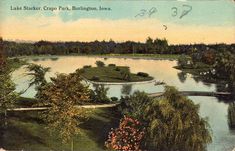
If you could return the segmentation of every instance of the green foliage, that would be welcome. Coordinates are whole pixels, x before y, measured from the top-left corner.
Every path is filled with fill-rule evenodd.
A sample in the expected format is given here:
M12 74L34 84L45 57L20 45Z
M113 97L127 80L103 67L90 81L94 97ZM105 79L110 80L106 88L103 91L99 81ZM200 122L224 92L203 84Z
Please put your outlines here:
M116 67L116 64L109 64L108 66L112 67Z
M138 72L137 74L138 76L147 77L149 76L149 74L144 72Z
M59 136L65 143L69 140L74 136L79 133L78 125L87 117L87 113L81 108L76 107L76 105L81 104L89 100L89 91L88 86L84 86L81 82L82 79L80 77L79 72L78 72L67 75L63 74L58 74L55 78L51 78L51 82L46 84L39 89L38 97L41 102L37 105L42 106L47 106L51 108L42 114L42 119L48 124L48 128L54 132L59 132Z
M142 125L138 120L131 118L127 117L125 117L122 119L121 120L118 128L113 130L109 133L108 139L105 143L105 145L108 149L112 150L125 151L141 151L141 142L143 138L144 134L144 129L143 131Z
M93 81L99 81L101 79L97 76L94 76L90 79Z
M105 65L105 63L101 61L96 61L97 68L98 67L104 67Z
M148 103L152 101L152 98L148 97L148 95L144 92L137 91L132 94L133 95L122 97L120 101L121 101L121 110L123 115L129 115L127 116L133 117L140 120L144 119L142 117L145 108L147 107Z
M107 66L103 67L95 67L82 69L83 71L81 74L81 76L88 80L94 81L105 82L130 82L145 81L152 80L153 78L149 76L150 77L145 77L135 75L137 74L131 73L130 72L129 67L125 66L111 67L113 66ZM116 68L120 70L118 71L114 70L117 69ZM94 78L94 77L98 77L99 78Z
M183 96L173 87L166 86L164 95L157 99L150 98L143 92L136 92L129 97L124 98L120 99L125 103L121 103L123 115L124 114L137 119L145 125L146 131L145 139L146 149L159 151L166 150L172 151L176 150L189 151L201 151L205 150L206 144L211 142L212 138L211 139L210 129L206 119L201 118L198 113L199 105L195 105L192 101L187 98Z
M178 62L177 63L179 67L183 68L188 65L188 59L185 55L181 55L178 59Z
M28 72L27 75L31 76L32 77L30 81L29 86L28 88L34 85L36 85L37 90L38 89L47 83L46 79L45 77L46 73L50 71L50 68L48 67L44 67L40 65L35 64L31 64L26 67L26 68Z
M90 93L90 97L92 101L92 102L105 103L110 103L111 99L107 96L107 91L108 93L109 88L105 88L104 85L94 85L94 89L95 88L93 91L92 89Z
M91 68L93 66L89 65L84 65L83 68Z
M0 117L1 121L0 122L0 127L4 120L1 116L4 112L6 117L7 109L13 108L14 104L18 97L18 95L15 91L15 85L11 79L11 74L10 74L12 70L11 69L8 64L6 59L3 55L2 53L2 49L0 49Z
M150 145L156 146L158 151L165 150L174 150L197 151L201 151L206 149L206 144L211 142L212 139L210 134L209 127L208 123L207 123L206 119L200 118L199 113L198 115L199 105L195 105L192 101L181 95L179 93L174 87L167 86L163 98L156 99L149 104L145 109L143 113L144 121L148 122L147 130L147 134L149 142L150 140Z

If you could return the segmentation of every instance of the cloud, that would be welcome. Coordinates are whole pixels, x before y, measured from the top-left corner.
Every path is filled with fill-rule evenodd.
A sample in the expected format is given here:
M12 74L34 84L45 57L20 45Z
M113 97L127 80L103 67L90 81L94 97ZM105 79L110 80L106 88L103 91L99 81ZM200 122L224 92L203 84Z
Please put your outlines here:
M235 38L234 26L229 27L217 26L205 26L179 25L171 23L163 23L156 19L141 19L135 20L127 19L113 20L91 19L80 19L76 21L63 22L58 16L45 17L43 16L36 17L27 17L23 20L19 19L15 17L10 17L4 22L0 24L0 35L5 39L39 40L62 41L83 41L106 40L112 39L118 41L124 41L128 40L139 41L144 41L149 36L155 38L165 38L169 40L169 42L174 44L181 43L221 43L219 42L233 43ZM167 25L167 31L163 25Z

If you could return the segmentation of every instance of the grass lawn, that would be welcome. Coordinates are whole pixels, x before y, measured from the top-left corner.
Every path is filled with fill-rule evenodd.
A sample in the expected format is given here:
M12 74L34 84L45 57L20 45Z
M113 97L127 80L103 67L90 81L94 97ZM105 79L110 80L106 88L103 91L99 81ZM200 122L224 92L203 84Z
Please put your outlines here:
M9 121L7 129L0 129L0 147L9 150L28 150L32 151L41 150L45 151L54 150L70 150L70 143L64 145L57 137L57 135L50 135L49 131L45 129L45 124L37 117L40 112L30 111L25 112L17 112L8 114ZM81 130L81 134L74 138L74 150L79 151L104 151L104 143L107 138L109 132L112 127L117 127L119 122L120 116L119 112L114 108L105 108L103 109L93 109L89 119L81 125L80 124Z
M130 81L123 79L123 75L121 74L124 70L125 71L129 70L129 67L123 66L119 66L115 67L111 66L107 66L103 67L98 67L84 68L82 69L83 71L81 75L86 79L93 81L106 82L134 82L145 81L149 81L153 79L152 77L148 76L149 77L138 76L137 74L131 73L130 76ZM95 76L99 78L98 80L94 80L93 77ZM117 68L121 70L118 71L116 70Z

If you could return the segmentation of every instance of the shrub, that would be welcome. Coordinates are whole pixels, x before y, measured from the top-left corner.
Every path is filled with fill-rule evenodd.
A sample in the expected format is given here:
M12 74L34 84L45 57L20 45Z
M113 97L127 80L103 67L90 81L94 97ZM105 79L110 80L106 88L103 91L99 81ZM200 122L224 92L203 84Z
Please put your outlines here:
M148 73L140 72L138 72L137 75L143 77L148 77L150 75Z
M142 125L138 120L127 117L125 117L120 121L119 128L112 130L109 134L108 139L105 143L105 145L108 149L112 150L131 151L141 151L140 146L142 138L143 140L144 132L142 128Z
M91 68L93 66L89 65L85 65L85 66L82 67L84 68Z
M90 79L94 81L99 81L101 79L97 76L94 76Z
M101 61L96 61L96 63L94 63L98 66L96 67L104 67L105 65L105 63Z
M111 99L110 97L111 101L115 102L119 100L118 99L117 97L111 97Z
M121 69L118 67L115 68L116 71L120 71Z
M116 67L116 65L114 64L110 64L107 66L112 67Z
M110 88L105 88L104 85L94 85L94 88L96 89L92 90L91 89L90 96L90 97L93 102L104 103L110 103L111 100L110 99L107 95L107 93L109 89Z
M178 59L178 62L177 63L179 67L183 68L188 65L188 59L185 55L181 55Z

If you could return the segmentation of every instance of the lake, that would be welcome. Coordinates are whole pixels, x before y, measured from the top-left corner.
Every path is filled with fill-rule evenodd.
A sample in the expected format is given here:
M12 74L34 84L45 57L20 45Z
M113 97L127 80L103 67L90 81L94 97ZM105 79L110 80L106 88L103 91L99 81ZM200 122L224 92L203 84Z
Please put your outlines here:
M56 58L48 56L49 57L27 57L28 61L33 63L40 64L46 67L51 67L51 72L46 75L48 80L57 73L70 73L75 71L76 69L81 68L85 65L90 65L95 66L95 61L100 60L107 64L115 64L119 66L129 66L132 73L142 72L146 72L157 80L166 82L168 85L175 86L180 90L185 91L216 91L216 84L203 83L196 79L190 74L184 74L180 71L173 68L177 63L175 62L177 61L163 60L139 59L111 58L94 57L76 56L60 56ZM209 121L213 134L213 141L208 147L208 151L231 151L235 146L235 130L230 130L228 126L227 115L227 111L229 104L223 102L223 100L219 100L214 97L204 97L199 96L195 97L188 97L191 99L197 104L200 104L200 115L203 117L208 117ZM123 95L127 95L132 93L137 90L148 92L146 93L160 92L164 90L164 86L157 86L152 83L145 83L145 84L123 85L108 85L109 89L108 96L114 96L119 97ZM17 91L23 90L27 88L30 77L25 77L25 68L21 68L13 73L13 78L17 86ZM32 86L23 96L30 97L34 97L36 92ZM92 88L92 85L89 86Z

